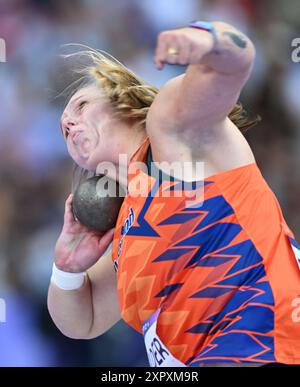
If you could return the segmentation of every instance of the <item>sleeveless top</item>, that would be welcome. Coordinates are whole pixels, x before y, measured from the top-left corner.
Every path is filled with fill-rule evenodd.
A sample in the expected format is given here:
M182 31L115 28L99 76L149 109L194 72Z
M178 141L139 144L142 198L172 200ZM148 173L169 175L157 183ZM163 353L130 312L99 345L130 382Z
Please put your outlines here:
M178 179L165 179L163 175L153 177L142 167L129 170L128 193L121 208L115 230L112 255L117 277L118 297L123 320L141 334L143 322L161 307L157 322L157 334L174 357L188 366L196 366L205 362L240 362L300 364L300 257L299 247L292 232L287 225L276 197L264 179L256 163L253 163L211 176L200 181L182 184ZM138 161L146 162L149 155L150 143L148 137L131 159L131 165ZM147 188L143 195L139 195L141 185ZM186 200L192 197L196 200Z

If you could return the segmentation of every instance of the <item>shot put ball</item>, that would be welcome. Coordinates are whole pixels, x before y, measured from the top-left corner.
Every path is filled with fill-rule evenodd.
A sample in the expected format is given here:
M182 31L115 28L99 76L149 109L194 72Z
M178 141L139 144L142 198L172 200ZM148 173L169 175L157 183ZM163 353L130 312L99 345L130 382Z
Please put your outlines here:
M124 189L115 180L111 179L104 175L99 175L88 179L79 185L74 193L73 200L73 211L74 215L79 221L81 223L91 229L103 232L107 231L115 226L122 203L126 194Z

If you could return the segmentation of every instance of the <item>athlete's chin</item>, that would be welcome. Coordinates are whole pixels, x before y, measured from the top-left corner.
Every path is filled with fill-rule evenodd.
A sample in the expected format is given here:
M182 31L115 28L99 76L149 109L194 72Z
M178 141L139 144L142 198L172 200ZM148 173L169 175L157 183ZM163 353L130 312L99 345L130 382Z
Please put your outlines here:
M89 171L93 171L93 169L89 160L89 157L83 157L82 155L78 155L78 154L73 152L69 152L70 155L72 159L75 163L77 165L81 168Z
M89 171L94 172L96 168L95 163L92 162L93 156L92 157L93 152L87 151L79 147L70 147L68 148L69 154L74 162L80 167L84 169Z

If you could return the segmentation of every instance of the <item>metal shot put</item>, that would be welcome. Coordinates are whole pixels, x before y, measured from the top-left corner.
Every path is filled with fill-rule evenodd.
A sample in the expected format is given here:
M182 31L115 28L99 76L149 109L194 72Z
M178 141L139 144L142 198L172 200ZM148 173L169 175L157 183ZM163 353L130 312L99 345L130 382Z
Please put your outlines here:
M79 185L77 189L75 190L73 200L73 211L75 218L79 220L84 225L91 229L104 232L114 227L122 204L126 193L124 188L116 181L104 175L99 175L88 179Z

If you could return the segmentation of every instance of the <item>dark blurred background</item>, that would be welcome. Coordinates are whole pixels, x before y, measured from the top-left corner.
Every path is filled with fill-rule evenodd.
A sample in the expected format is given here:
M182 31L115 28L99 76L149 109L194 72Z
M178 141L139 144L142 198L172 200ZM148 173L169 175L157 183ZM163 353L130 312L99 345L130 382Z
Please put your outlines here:
M62 90L62 84L66 71L60 62L60 45L67 43L80 43L108 51L148 82L158 87L169 79L185 70L177 66L167 66L163 72L157 71L152 63L157 36L160 31L185 26L189 21L197 19L219 20L229 22L249 35L256 45L257 58L253 74L240 99L252 114L262 115L262 123L247 133L247 138L251 144L262 172L278 197L287 222L300 240L300 111L299 107L300 65L292 62L292 40L300 36L300 0L110 0L0 0L0 37L7 41L7 63L0 63L1 98L0 103L0 297L6 300L6 323L0 323L0 366L143 366L148 365L142 337L122 322L100 338L90 341L66 339L54 326L47 311L46 303L47 291L53 259L53 249L62 226L64 202L71 186L72 166L59 127L59 119L63 109L63 101L56 97Z

